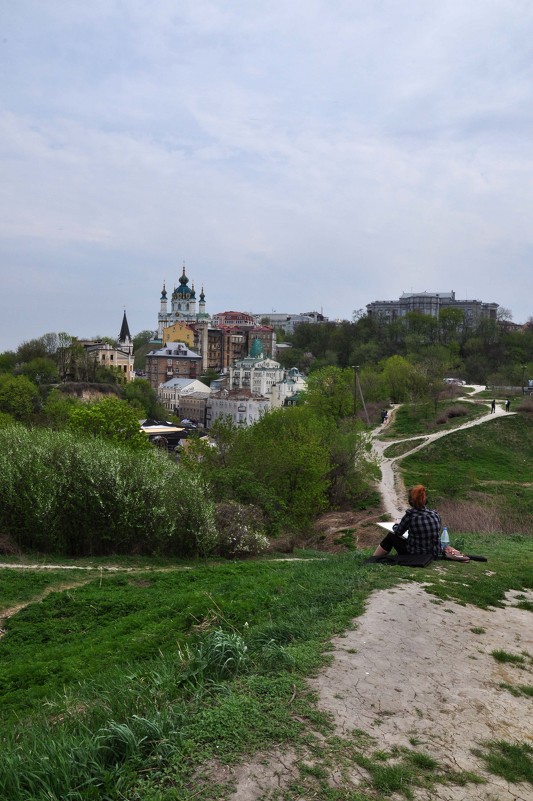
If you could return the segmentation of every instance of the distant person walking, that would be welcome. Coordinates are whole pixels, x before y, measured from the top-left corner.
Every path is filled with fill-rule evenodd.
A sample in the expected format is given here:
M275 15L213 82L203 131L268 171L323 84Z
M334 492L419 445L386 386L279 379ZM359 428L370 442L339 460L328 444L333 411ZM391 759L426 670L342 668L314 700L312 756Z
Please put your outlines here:
M491 413L495 413L496 407L496 402L494 398L491 403Z
M508 412L510 411L510 401L508 398L505 402L505 411Z

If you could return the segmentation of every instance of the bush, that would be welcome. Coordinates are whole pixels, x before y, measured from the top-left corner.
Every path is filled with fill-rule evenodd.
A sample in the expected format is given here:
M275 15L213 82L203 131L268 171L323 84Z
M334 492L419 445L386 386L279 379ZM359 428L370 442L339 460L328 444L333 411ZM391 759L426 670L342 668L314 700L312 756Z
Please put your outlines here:
M463 406L454 406L447 410L447 415L450 419L458 417L465 416L468 414L468 410Z
M533 414L533 399L528 398L521 401L517 407L517 411L524 412L531 414Z
M116 553L157 553L180 555L207 554L215 544L214 509L199 478L169 462L168 457L155 450L137 452L93 437L81 438L70 432L30 431L21 426L0 429L0 530L23 548L76 556Z
M444 424L450 419L451 419L468 415L468 410L463 406L454 406L446 409L442 412L439 415L436 419L436 424Z
M216 552L226 558L231 558L254 555L265 552L269 543L264 531L263 515L258 507L250 505L245 506L237 503L219 503L216 507L216 522L217 534Z

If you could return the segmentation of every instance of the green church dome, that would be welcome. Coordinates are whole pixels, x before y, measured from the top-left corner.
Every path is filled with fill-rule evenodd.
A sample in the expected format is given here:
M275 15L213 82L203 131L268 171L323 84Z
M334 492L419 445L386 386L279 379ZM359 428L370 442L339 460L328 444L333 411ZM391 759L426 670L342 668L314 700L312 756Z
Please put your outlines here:
M259 338L255 338L252 344L250 351L250 356L253 358L260 358L263 354L263 344Z

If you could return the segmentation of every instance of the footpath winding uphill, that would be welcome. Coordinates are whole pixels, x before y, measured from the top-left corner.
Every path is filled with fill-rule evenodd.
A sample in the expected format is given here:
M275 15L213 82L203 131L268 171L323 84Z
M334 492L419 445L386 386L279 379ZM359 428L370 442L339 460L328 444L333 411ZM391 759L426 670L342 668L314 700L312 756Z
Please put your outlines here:
M354 628L332 640L330 665L309 682L318 697L319 708L331 716L337 736L348 745L355 737L367 737L368 754L396 748L420 749L438 762L445 771L475 773L478 781L467 780L466 784L443 783L430 789L410 788L413 801L533 801L533 790L527 782L511 783L488 772L476 751L489 741L530 742L533 738L529 701L501 690L501 682L518 683L525 680L519 669L497 663L491 654L496 649L533 654L533 634L530 611L518 607L518 597L533 602L533 591L508 592L503 608L485 610L448 601L445 609L428 594L421 583L404 582L391 589L375 592L369 599L365 613L354 622ZM299 783L302 761L308 772L314 770L314 756L279 750L235 768L226 769L236 788L230 797L232 801L252 801L319 798L315 795L292 793L287 789ZM378 440L383 428L376 430L373 446L382 468L381 492L385 509L393 517L401 516L406 493L397 466L404 457L457 430L487 423L506 413L499 404L493 414L487 402L487 414L454 429L413 439L413 448L400 456L388 459L383 453L394 442ZM317 769L327 768L331 797L374 799L375 795L367 790L368 773L357 765L337 764L334 749ZM437 581L442 570L466 571L469 565L431 565L431 581ZM399 800L405 795L393 793L390 797ZM473 395L485 387L475 387Z
M405 508L406 490L397 467L398 463L407 456L420 450L436 440L455 432L489 422L501 416L515 414L512 412L506 413L501 404L497 404L494 414L490 410L491 403L487 402L487 414L456 427L444 431L422 436L414 437L408 440L402 439L384 441L377 438L383 433L383 428L391 423L398 407L394 407L386 423L374 431L373 438L373 450L380 464L381 470L381 480L379 486L385 512L393 518L401 517ZM397 457L387 458L383 452L396 443L412 441L413 447ZM486 388L477 384L469 396L458 399L465 402L472 402L472 396Z

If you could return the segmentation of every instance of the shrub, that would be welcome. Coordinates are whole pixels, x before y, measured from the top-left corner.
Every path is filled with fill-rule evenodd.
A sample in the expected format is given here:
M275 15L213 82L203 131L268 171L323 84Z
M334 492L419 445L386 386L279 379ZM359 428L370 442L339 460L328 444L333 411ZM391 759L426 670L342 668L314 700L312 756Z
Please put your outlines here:
M93 437L80 438L68 431L28 430L19 425L0 430L0 492L3 502L0 508L0 530L23 548L75 555L89 555L113 553L159 553L179 555L207 554L215 544L214 510L200 479L170 462L167 456L155 450L137 452Z
M254 555L265 552L269 543L264 531L263 515L258 507L250 505L243 505L236 503L219 503L216 507L216 523L217 533L216 552L226 558L231 558Z
M463 406L452 406L442 411L436 419L436 424L444 424L450 419L451 419L468 415L468 409Z
M517 407L517 411L529 413L529 414L533 414L533 399L528 398L521 401Z
M468 410L463 406L454 406L447 410L447 415L449 419L468 415Z

